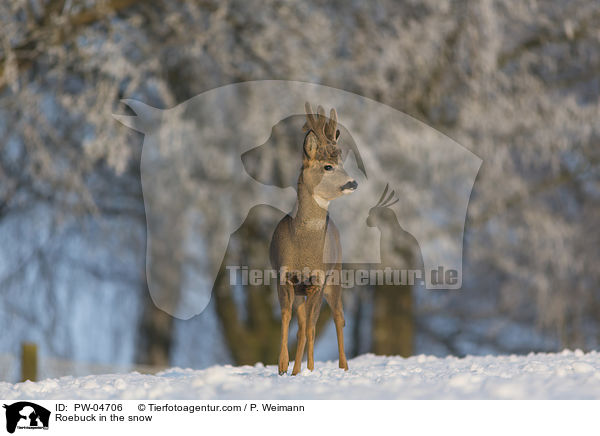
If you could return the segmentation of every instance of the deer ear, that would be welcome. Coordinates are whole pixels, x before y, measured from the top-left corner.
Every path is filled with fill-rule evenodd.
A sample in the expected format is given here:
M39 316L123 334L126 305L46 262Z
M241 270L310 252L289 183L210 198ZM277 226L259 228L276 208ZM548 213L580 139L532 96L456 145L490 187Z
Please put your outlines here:
M315 158L317 152L318 146L318 140L316 135L311 129L305 137L303 148L304 148L304 153L305 157L311 160Z

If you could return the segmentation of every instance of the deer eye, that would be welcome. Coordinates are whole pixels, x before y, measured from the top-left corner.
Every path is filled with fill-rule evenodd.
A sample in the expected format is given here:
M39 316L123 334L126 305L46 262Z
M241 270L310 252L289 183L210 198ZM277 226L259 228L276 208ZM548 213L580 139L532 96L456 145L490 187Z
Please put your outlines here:
M325 171L331 171L333 170L333 166L331 165L325 165L324 168Z

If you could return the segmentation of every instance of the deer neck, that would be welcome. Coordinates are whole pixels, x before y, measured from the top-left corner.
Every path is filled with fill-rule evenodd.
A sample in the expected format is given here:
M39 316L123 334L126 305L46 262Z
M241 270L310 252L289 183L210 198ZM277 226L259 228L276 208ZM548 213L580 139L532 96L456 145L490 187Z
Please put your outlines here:
M304 227L311 230L316 230L325 229L327 222L329 201L323 199L313 194L309 188L304 182L301 174L298 183L298 199L295 220L297 226Z

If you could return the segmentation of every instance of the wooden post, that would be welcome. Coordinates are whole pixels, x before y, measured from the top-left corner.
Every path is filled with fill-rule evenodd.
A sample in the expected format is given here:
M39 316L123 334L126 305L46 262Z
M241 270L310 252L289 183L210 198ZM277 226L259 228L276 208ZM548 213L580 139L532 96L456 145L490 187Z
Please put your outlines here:
M37 345L34 343L22 342L21 367L21 381L27 381L25 380L36 381L37 379Z

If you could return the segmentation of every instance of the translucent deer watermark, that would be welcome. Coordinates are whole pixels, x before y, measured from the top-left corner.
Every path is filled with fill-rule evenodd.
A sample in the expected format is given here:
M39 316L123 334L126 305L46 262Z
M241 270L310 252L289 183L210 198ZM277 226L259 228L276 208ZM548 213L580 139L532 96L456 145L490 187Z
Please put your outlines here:
M219 272L252 265L256 259L238 259L233 263L223 263L228 251L235 251L230 236L243 226L250 212L262 206L268 213L259 230L268 244L275 227L287 215L294 217L297 211L297 183L303 157L307 102L336 110L340 160L347 175L359 187L350 195L344 195L328 204L328 215L339 231L342 271L346 270L353 283L362 283L364 271L378 270L421 271L419 280L428 289L459 289L462 285L462 251L464 227L470 194L482 160L445 135L417 120L388 106L349 92L316 84L290 81L256 81L229 85L208 91L169 109L157 109L135 100L123 101L135 114L113 115L118 121L145 134L141 162L141 175L147 222L147 281L152 298L159 308L176 317L186 319L202 312L208 304ZM419 250L415 262L407 262L401 248L408 245ZM323 263L336 262L338 253L323 250ZM346 283L340 273L340 284Z

